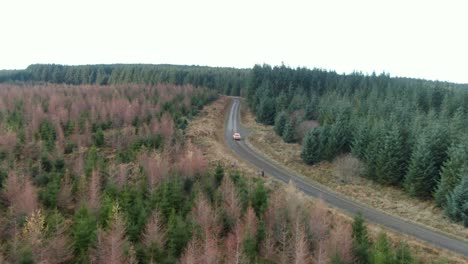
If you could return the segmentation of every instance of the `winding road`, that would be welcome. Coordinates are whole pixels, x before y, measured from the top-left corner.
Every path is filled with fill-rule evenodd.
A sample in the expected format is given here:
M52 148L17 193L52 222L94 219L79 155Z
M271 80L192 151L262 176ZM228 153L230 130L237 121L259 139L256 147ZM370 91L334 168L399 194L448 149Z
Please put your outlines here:
M289 171L274 163L253 150L246 144L244 140L248 135L248 130L240 125L240 99L234 98L231 105L230 110L226 118L224 138L226 143L233 152L243 159L249 162L265 172L265 174L285 183L293 181L298 189L310 196L322 199L328 204L341 210L349 214L354 215L361 211L366 220L371 222L411 236L434 245L468 257L468 243L435 231L422 226L385 213L358 203L349 199L344 196L331 191L317 183L310 180L305 180L304 177ZM234 132L240 132L244 139L240 141L235 141L231 138Z

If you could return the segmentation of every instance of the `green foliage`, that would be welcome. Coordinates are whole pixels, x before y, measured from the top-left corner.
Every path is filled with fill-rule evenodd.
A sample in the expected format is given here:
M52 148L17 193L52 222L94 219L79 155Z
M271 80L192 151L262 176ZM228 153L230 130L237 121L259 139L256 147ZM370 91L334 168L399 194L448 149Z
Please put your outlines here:
M192 228L191 224L187 223L181 215L176 213L173 209L169 217L167 227L167 237L168 235L167 244L167 255L168 253L167 263L175 263L176 258L180 256L183 250L188 243L192 236L192 232L193 228Z
M404 242L401 242L397 248L395 253L396 263L403 264L408 264L417 263L416 259L412 256L409 246Z
M53 174L49 176L51 178L48 182L46 186L39 191L39 199L46 208L56 208L58 195L61 186L60 185L61 178L59 174L57 173L51 173Z
M330 262L332 264L345 264L345 262L343 261L338 253L336 253L331 257Z
M99 225L105 229L109 226L109 222L111 218L112 214L112 209L114 205L114 203L110 195L104 195L103 199L102 200L99 213Z
M412 155L409 167L408 172L405 179L405 187L410 195L422 198L427 198L431 197L437 180L437 172L435 165L434 158L431 151L431 147L429 139L426 135L422 135L419 139Z
M41 138L44 142L46 147L49 151L53 149L55 147L56 133L54 125L50 122L50 121L46 120L40 124L40 136Z
M93 141L95 146L98 147L103 147L105 142L104 141L104 134L101 128L99 128L93 136Z
M119 193L117 200L122 212L124 215L126 220L127 228L126 228L129 239L133 242L138 241L146 223L146 220L151 211L151 208L149 204L144 191L140 186L136 185L132 186L128 185ZM172 204L170 209L175 208L176 204Z
M237 193L238 193L242 211L246 210L249 204L250 198L249 200L248 184L245 177L243 177L240 175L239 171L235 171L230 175L233 182L236 187Z
M219 163L216 167L215 172L215 182L217 188L221 183L224 177L224 168Z
M395 257L389 243L387 235L384 233L379 234L379 235L375 244L372 251L372 263L379 264L391 264L395 263Z
M273 125L274 123L276 112L276 106L275 102L272 98L266 97L260 103L256 116L256 120L261 123L269 125Z
M445 213L453 220L457 222L462 222L466 228L468 225L468 174L464 174L460 182L454 189L447 197L447 205L445 209Z
M351 148L353 155L361 160L366 160L367 149L370 141L371 136L369 130L369 128L365 122L361 122L356 128L354 131L352 144Z
M314 164L320 161L321 157L320 150L321 152L320 138L323 129L319 128L315 128L307 133L303 140L301 155L301 157L305 163L310 164Z
M277 135L282 136L283 136L283 132L287 122L288 117L287 116L286 112L282 111L276 116L275 120L274 129Z
M104 166L104 159L102 155L98 152L97 147L93 145L89 150L86 156L85 165L85 173L87 177L89 177L94 169L102 169L102 166Z
M364 220L361 213L358 213L354 218L352 226L353 249L355 257L355 262L361 264L365 264L370 263L369 254L370 243L369 240L367 228Z
M258 181L255 189L252 194L251 201L252 206L258 218L262 218L268 206L268 192L264 185L262 181Z
M247 234L247 235L243 242L243 250L246 256L249 261L249 263L256 263L255 260L257 256L257 245L255 237L253 234Z
M5 180L7 177L7 172L4 170L0 168L0 189L4 188L3 187L3 184Z
M295 141L295 127L293 122L291 121L293 120L289 120L285 125L284 128L282 135L283 140L287 143L291 143Z
M88 263L88 252L90 248L94 245L96 241L97 223L95 218L87 208L83 207L77 210L74 216L72 230L73 247L77 261L77 263Z
M445 206L447 201L447 196L455 187L459 183L463 173L466 173L468 170L468 147L462 144L457 144L451 146L448 151L448 158L446 162L445 162L441 171L441 179L439 183L436 191L434 195L436 202L439 206Z
M18 263L23 264L35 264L33 254L31 249L27 247L23 248L21 248L19 255Z
M154 150L161 148L163 144L163 139L162 135L158 134L154 134L156 135L151 135L147 137L143 138L141 138L135 142L133 146L133 150L136 151L140 150L143 146L149 149Z
M183 185L180 179L176 177L169 180L167 180L161 183L154 192L153 197L153 202L159 210L164 218L168 219L172 212L175 211L175 213L185 215L188 211L187 205L188 201L185 199L184 194Z
M396 185L401 184L401 182L404 177L406 170L406 163L404 145L405 143L403 139L399 128L397 125L393 125L387 132L383 139L382 146L379 150L377 155L376 162L376 177L378 181L382 183Z
M317 102L313 100L310 100L308 104L306 105L305 110L305 118L306 120L310 120L314 119L317 110L316 109L316 104Z

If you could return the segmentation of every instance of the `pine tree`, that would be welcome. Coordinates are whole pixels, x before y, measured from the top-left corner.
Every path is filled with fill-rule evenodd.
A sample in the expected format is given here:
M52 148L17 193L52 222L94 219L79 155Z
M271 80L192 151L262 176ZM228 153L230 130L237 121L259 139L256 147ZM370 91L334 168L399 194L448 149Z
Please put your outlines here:
M404 142L398 127L396 125L392 126L383 139L383 143L378 153L378 156L376 162L376 179L382 183L395 185L400 184L402 179L403 179L406 167L405 162Z
M354 132L353 135L353 139L351 145L351 150L354 156L364 161L366 157L366 150L370 140L369 126L368 128L367 122L361 122L357 127Z
M276 116L275 121L274 129L277 135L281 136L281 137L283 136L283 132L287 122L287 114L283 111Z
M104 134L100 126L93 136L94 143L96 147L100 147L104 146Z
M173 264L175 261L175 259L181 255L183 250L191 238L192 236L191 228L178 213L177 215L173 209L168 220L167 227L167 250L169 259Z
M396 259L396 263L403 264L411 264L416 262L414 258L411 253L410 249L406 243L405 242L401 242L397 248L395 254Z
M258 218L261 218L267 209L268 205L268 192L264 185L262 181L259 181L255 189L252 194L251 201L252 207L253 207Z
M293 122L290 119L285 125L282 136L283 140L287 143L290 143L294 141L295 139L295 131Z
M372 256L372 261L370 262L377 264L391 264L395 263L395 258L389 243L387 235L385 233L381 233L378 237L378 238L373 249Z
M365 175L370 178L375 180L376 178L377 164L377 160L378 154L382 146L382 142L381 139L384 135L382 126L378 125L371 130L367 139L368 141L367 145L364 151L364 160L366 164L366 170Z
M369 240L367 228L364 220L361 213L358 213L354 218L352 226L353 249L356 263L365 264L369 263L369 249L370 245Z
M257 121L267 125L273 125L274 123L276 112L276 105L275 100L269 97L266 97L261 99L259 107L257 111L257 116L256 114Z
M319 154L320 148L320 134L321 130L319 128L315 128L307 133L303 141L302 148L301 157L305 163L310 164L314 164L320 161L320 152Z
M311 120L314 119L314 115L316 111L316 102L312 100L306 105L305 112L305 117L307 120Z
M224 168L219 164L218 164L215 170L215 181L217 188L220 185L223 179L224 175Z
M76 256L79 263L87 263L88 257L88 249L95 244L97 236L97 225L95 217L92 215L86 207L81 207L75 214L74 219L74 223L72 229L72 235L74 251Z
M436 202L439 206L444 207L446 203L447 196L455 187L460 181L463 172L468 171L468 149L465 145L461 144L457 144L451 146L448 151L448 160L444 164L441 171L441 178L434 196Z
M434 188L436 184L437 176L437 172L433 158L431 150L431 146L429 142L429 138L425 135L422 135L418 140L413 153L411 159L408 171L405 180L404 184L405 188L410 195L422 198L428 198L432 195Z
M447 197L447 205L445 209L445 213L453 220L457 222L463 222L464 226L468 228L468 174L464 174L461 181Z

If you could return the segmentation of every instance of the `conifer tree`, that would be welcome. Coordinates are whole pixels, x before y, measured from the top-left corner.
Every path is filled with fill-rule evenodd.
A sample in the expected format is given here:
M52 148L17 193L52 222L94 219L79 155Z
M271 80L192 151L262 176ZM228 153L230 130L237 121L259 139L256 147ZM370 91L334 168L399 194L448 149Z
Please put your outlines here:
M221 183L223 179L224 175L224 169L219 163L216 167L215 172L215 179L216 187L218 187Z
M437 171L435 165L434 159L431 150L431 146L429 142L429 138L425 135L422 135L418 140L413 153L411 159L408 171L405 180L404 185L407 191L410 195L422 198L427 198L431 197L435 187L437 178Z
M380 148L376 162L376 176L378 180L382 183L395 185L400 184L402 179L403 179L406 167L405 165L406 161L405 162L404 142L398 127L396 125L392 126L383 139L382 147Z
M364 122L361 122L356 128L353 134L353 137L351 145L351 150L354 156L355 156L361 160L365 161L366 155L366 150L370 140L370 136L369 129L368 125Z
M468 149L465 145L461 144L457 144L451 146L448 151L448 160L444 164L441 171L441 178L434 196L437 204L442 207L446 205L446 199L447 195L451 192L460 181L463 172L468 171Z
M265 97L261 99L258 111L257 112L256 118L258 122L269 125L273 125L274 123L276 112L276 105L275 100L269 97Z
M409 247L406 242L401 242L397 248L395 253L396 263L403 264L410 264L415 263L415 259L412 255Z
M282 135L283 140L287 143L289 143L294 142L295 136L295 132L294 125L291 119L285 124L284 129Z
M453 220L457 222L462 222L466 228L468 225L468 174L464 174L461 181L447 197L447 205L445 209L445 213Z
M302 148L301 157L305 163L309 164L313 164L319 162L320 160L320 141L319 143L320 137L319 138L321 129L319 128L315 128L307 133L303 141Z
M389 243L387 235L385 233L381 233L378 237L373 249L372 260L371 262L377 264L391 264L395 263L395 258Z
M275 120L274 129L277 135L278 135L281 137L283 136L283 132L287 122L287 116L286 112L282 111L276 116Z
M352 226L353 249L356 263L365 264L369 263L369 249L370 245L369 240L367 228L364 220L362 214L358 213L354 218Z

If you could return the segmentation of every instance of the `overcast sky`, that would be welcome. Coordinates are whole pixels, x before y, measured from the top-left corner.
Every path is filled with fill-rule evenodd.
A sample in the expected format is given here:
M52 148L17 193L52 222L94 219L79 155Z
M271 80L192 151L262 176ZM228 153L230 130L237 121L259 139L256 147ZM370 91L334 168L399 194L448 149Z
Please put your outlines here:
M258 63L277 65L283 63L293 67L300 66L324 68L348 73L356 70L366 73L387 71L393 76L414 77L468 83L468 2L450 0L436 1L402 0L380 1L376 0L270 1L238 0L234 1L212 0L169 0L165 1L147 0L110 1L94 0L1 0L0 7L1 38L0 43L0 69L24 68L33 63L86 64L109 63L160 63L217 66L250 67Z

